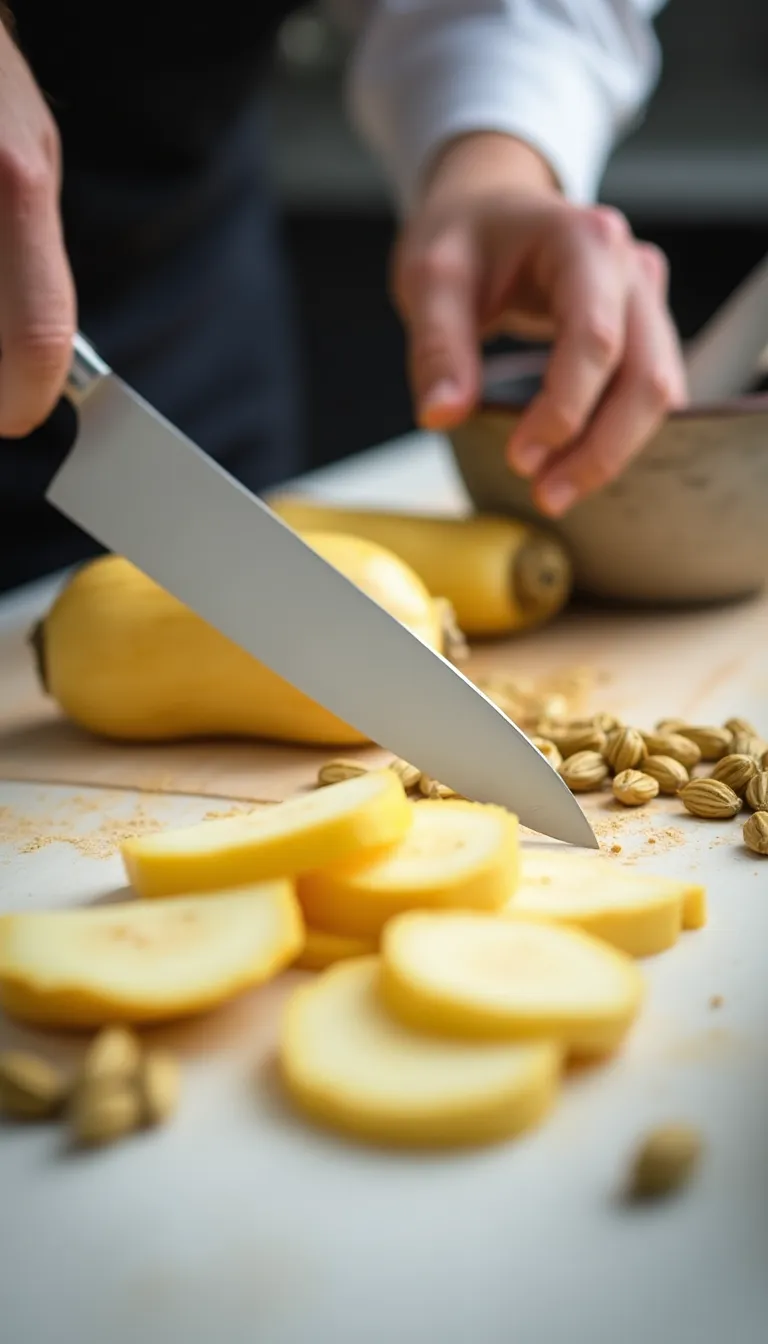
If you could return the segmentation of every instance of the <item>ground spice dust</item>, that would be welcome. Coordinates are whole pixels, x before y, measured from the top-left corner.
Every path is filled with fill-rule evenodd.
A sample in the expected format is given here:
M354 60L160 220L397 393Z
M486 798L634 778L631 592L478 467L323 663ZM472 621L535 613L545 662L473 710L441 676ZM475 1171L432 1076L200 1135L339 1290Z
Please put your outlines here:
M20 812L9 806L0 807L0 843L13 846L17 854L29 854L53 844L69 844L85 857L99 859L111 857L125 841L141 834L158 831L170 823L150 814L142 803L136 803L128 815L113 817L103 815L106 804L97 798L76 797L68 800L64 808L39 815ZM254 809L252 805L236 805L206 812L205 819L234 816ZM114 805L114 796L108 800ZM87 824L91 816L94 823Z
M590 817L594 833L602 850L610 855L617 856L623 854L625 847L622 842L630 838L627 832L627 818L620 815L603 818ZM657 853L663 854L684 844L686 836L683 830L675 826L657 827L644 837L646 845L654 847Z

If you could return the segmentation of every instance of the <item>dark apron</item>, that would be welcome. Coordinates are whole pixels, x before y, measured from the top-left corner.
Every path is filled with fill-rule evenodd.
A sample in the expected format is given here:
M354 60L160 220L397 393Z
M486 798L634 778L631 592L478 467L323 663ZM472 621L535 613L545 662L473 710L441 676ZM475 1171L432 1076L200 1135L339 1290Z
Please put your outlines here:
M191 6L187 0L154 0L149 4L111 6L102 0L15 0L16 37L50 103L62 136L64 167L62 209L67 246L77 285L80 327L119 374L250 488L259 491L296 473L301 467L299 398L290 293L268 190L264 145L263 74L276 27L294 5L288 0L217 0L216 5ZM0 440L0 591L70 563L99 549L43 502L44 489L67 448L68 409L62 406L47 424L24 440Z

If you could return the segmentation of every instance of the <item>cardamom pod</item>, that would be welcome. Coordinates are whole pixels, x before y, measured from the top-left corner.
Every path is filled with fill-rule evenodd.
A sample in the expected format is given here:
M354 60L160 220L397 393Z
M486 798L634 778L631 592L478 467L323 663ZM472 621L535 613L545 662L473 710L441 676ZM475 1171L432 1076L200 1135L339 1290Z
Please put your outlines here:
M599 752L586 750L579 752L565 759L560 767L559 773L572 792L589 792L601 788L608 776L609 770L605 760Z
M401 781L404 789L407 793L418 787L421 776L421 771L410 763L400 758L395 758L389 764L388 769L395 773Z
M113 1079L130 1081L136 1077L141 1059L141 1044L135 1034L128 1028L121 1026L113 1026L102 1029L91 1043L84 1057L77 1086L86 1086L92 1083Z
M745 755L730 753L720 759L712 769L711 777L725 783L743 798L751 780L757 775L759 768L757 763L753 757Z
M731 750L734 754L751 755L760 766L763 755L766 750L766 744L759 735L742 732L733 734Z
M668 1196L688 1183L700 1162L703 1147L700 1133L689 1125L667 1125L654 1130L646 1136L635 1158L630 1178L629 1193L631 1198L641 1200Z
M180 1094L181 1078L178 1062L174 1056L164 1051L150 1049L144 1056L139 1074L138 1085L141 1104L142 1122L146 1125L159 1125L168 1121L177 1109Z
M757 811L745 822L743 829L743 838L746 845L754 853L764 856L768 856L768 811Z
M76 1091L70 1113L70 1123L74 1139L83 1146L98 1146L113 1142L132 1133L139 1128L142 1121L142 1107L140 1093L135 1085L114 1081L110 1083L80 1087Z
M12 1118L34 1120L47 1118L59 1112L67 1097L68 1085L62 1073L47 1061L29 1052L18 1050L10 1050L0 1053L0 1113Z
M588 724L579 726L571 725L560 731L555 731L551 739L555 744L560 752L563 760L582 751L596 751L602 754L605 749L607 740L605 732L594 724Z
M662 755L673 758L683 765L690 771L701 761L701 752L699 747L690 739L678 733L646 733L642 734L649 755Z
M768 811L768 769L754 774L747 786L745 795L748 806L756 812Z
M326 762L319 770L317 780L317 787L330 785L361 776L368 772L367 767L356 761L340 758Z
M534 736L530 738L532 743L545 757L555 770L559 770L563 760L561 752L554 742L546 738Z
M753 737L760 737L757 729L750 721L740 717L732 717L725 722L724 727L731 732L733 736L742 735Z
M684 725L677 730L680 735L693 742L699 749L703 761L717 761L730 752L734 734L727 728L712 726L692 726Z
M429 775L422 773L419 779L419 790L424 797L431 799L457 799L461 797L455 790L435 780Z
M659 734L666 735L678 732L685 726L685 721L679 718L664 718L655 723L655 732Z
M678 795L689 813L694 816L706 819L730 818L736 815L742 806L742 800L729 786L721 781L710 778L696 778L683 785Z
M658 796L660 790L658 780L640 770L628 769L617 774L613 779L612 788L614 796L617 800L626 806L641 806Z
M643 772L658 782L660 793L668 795L676 795L680 788L689 780L689 773L685 766L674 758L661 755L653 755L645 758L642 763Z
M631 727L625 727L614 730L608 737L603 754L610 768L617 774L629 769L636 768L648 754L647 748L639 731Z

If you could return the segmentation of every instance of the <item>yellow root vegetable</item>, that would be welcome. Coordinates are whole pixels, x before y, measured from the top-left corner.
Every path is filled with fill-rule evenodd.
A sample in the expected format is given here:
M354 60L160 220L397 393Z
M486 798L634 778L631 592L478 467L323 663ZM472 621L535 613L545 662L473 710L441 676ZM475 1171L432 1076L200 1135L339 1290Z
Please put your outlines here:
M486 515L458 518L344 509L281 495L270 500L271 507L297 532L318 528L368 539L393 551L419 576L434 597L444 596L451 602L460 628L469 636L500 635L526 629L552 618L567 602L572 582L570 561L560 541L537 526L521 520Z
M578 930L529 919L468 913L417 913L401 915L388 924L382 937L382 995L389 1010L407 1026L444 1035L481 1039L556 1039L569 1053L583 1057L606 1055L618 1048L637 1015L643 998L643 980L633 960L604 943Z
M649 956L666 950L676 942L682 929L699 927L706 922L706 896L700 884L661 877L654 874L631 872L603 856L533 847L523 850L520 884L506 907L514 915L530 914L580 928L635 957Z
M338 962L376 953L379 941L373 938L349 937L307 927L305 937L305 944L294 964L297 969L313 970L317 971L322 970Z
M306 872L325 864L391 846L405 836L412 823L412 807L396 774L386 769L369 773L252 813L210 820L185 828L143 835L126 841L121 849L128 880L141 897L165 897L190 892L216 891L223 888Z
M388 918L408 909L445 907L493 910L503 906L516 886L518 869L518 819L500 807L457 801L425 801L410 805L414 822L401 842L387 853L368 862L358 859L303 874L296 888L309 925L352 937L377 937Z
M540 1123L556 1101L561 1068L561 1051L551 1042L517 1044L441 1041L412 1032L387 1015L378 995L379 960L375 956L341 963L295 991L287 1006L281 1037L280 1064L287 1090L298 1107L317 1122L365 1140L392 1145L436 1146L484 1143L512 1137Z
M151 1023L184 1018L216 1007L248 989L258 986L292 963L304 942L303 920L290 882L280 881L220 895L215 899L195 897L151 904L137 901L82 909L11 915L0 922L0 1005L17 1019L43 1026L70 1028L98 1027L116 1023Z
M105 556L86 564L74 574L32 636L42 683L66 715L83 729L114 739L155 741L216 736L254 738L323 745L347 745L365 742L365 738L227 639L121 557ZM434 601L419 578L396 556L367 540L321 533L303 537L313 549L428 644L443 653L443 604ZM253 575L253 584L271 582L267 575Z

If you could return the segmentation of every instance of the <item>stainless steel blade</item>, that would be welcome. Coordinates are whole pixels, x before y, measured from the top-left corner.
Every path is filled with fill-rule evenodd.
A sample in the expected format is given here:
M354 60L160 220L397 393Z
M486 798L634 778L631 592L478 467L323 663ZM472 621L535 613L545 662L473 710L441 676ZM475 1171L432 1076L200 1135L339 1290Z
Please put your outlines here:
M760 358L768 342L768 255L752 270L686 347L685 360L689 397L692 404L709 403L738 396L747 386L756 373Z
M79 438L46 492L50 502L107 548L127 558L222 633L362 733L468 797L507 806L532 830L591 849L598 845L584 813L558 774L504 714L456 669L323 560L266 507L101 364L81 367L72 380L73 399L80 404Z

